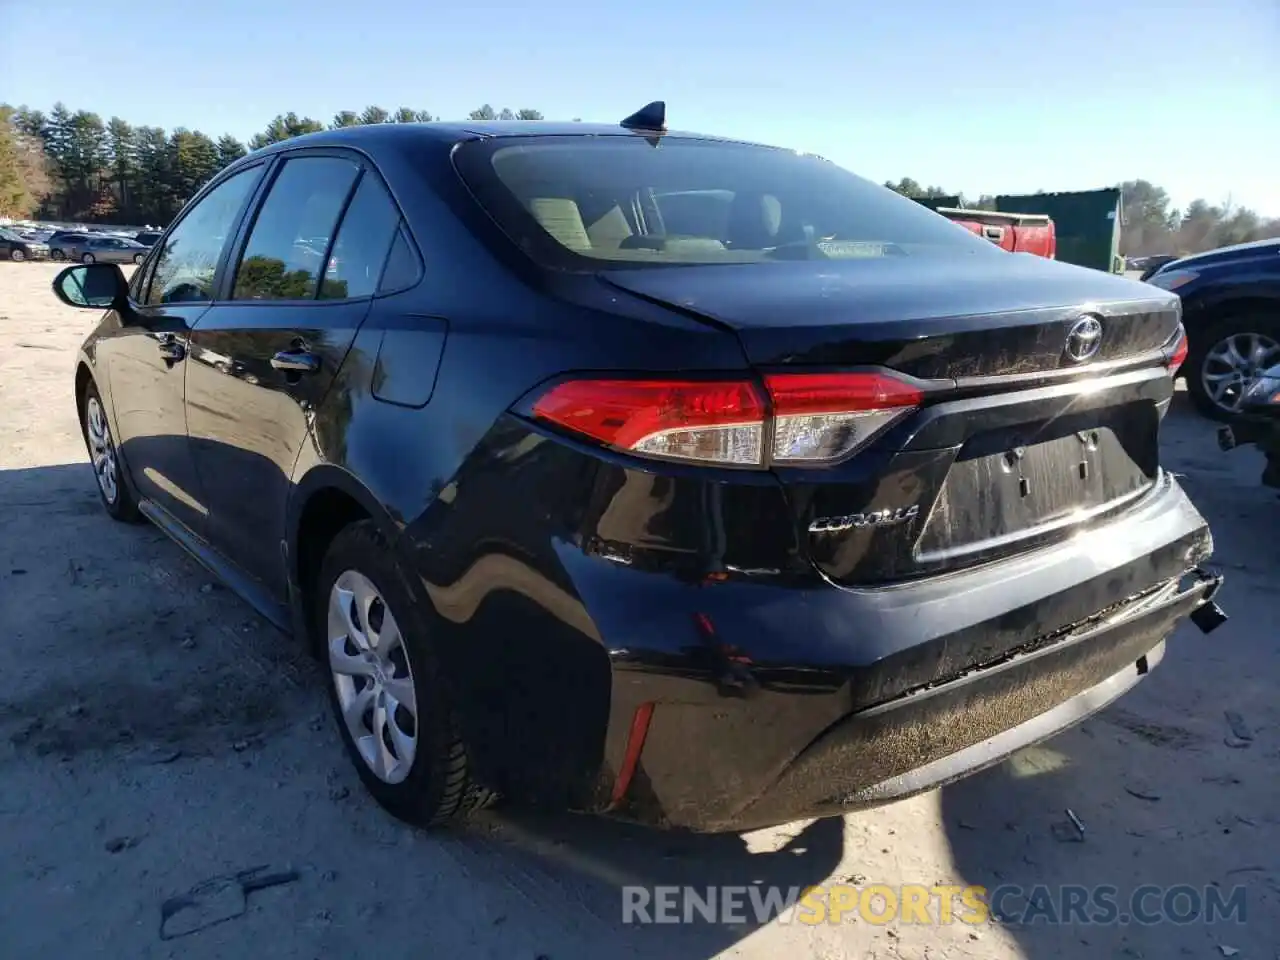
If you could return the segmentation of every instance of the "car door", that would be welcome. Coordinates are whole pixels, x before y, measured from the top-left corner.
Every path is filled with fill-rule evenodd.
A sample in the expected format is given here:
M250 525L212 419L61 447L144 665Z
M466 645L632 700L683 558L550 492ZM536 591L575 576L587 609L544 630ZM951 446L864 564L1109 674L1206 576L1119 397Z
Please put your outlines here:
M216 272L226 246L261 177L264 165L260 164L242 170L221 181L196 202L175 225L146 269L135 274L129 310L120 312L114 335L99 342L99 362L107 367L117 443L139 494L200 537L205 533L208 508L191 453L184 408L186 365L189 330L212 302Z
M309 432L309 426L370 307L382 267L398 228L400 213L377 173L359 156L342 151L309 150L287 153L276 165L257 211L241 231L235 267L221 282L222 297L193 327L187 378L188 429L210 507L209 534L211 545L281 599L286 589L282 551L292 470Z

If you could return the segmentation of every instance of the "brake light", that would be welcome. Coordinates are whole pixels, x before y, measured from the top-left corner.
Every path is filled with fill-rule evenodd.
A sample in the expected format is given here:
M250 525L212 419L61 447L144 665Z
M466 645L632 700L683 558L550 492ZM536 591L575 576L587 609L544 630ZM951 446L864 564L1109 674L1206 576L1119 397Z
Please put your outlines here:
M765 436L772 440L772 460L783 464L832 462L852 453L880 431L921 404L921 390L886 373L769 374L763 379L773 409L770 413L756 385L749 381L573 380L554 386L533 404L534 417L622 451L660 458L756 467L764 466Z
M1173 349L1169 352L1166 364L1171 377L1176 377L1179 369L1186 359L1189 351L1189 344L1185 329L1180 327L1177 335L1177 339Z
M618 449L651 456L740 465L762 464L762 427L765 417L765 407L755 387L748 381L710 381L580 380L560 384L538 399L533 408L534 416Z

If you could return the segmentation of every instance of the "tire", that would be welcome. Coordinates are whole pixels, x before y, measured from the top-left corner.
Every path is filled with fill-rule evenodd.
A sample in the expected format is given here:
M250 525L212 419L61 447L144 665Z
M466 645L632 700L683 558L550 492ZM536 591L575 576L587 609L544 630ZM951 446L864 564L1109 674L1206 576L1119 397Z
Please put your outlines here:
M138 254L133 257L133 263L136 265L141 265L145 258L145 254Z
M81 258L81 263L88 265L95 263L96 259L93 254L89 253L85 253Z
M468 757L431 642L434 611L421 609L414 601L392 551L371 521L360 521L341 530L326 551L312 600L322 664L329 669L328 691L334 718L347 752L364 785L382 807L398 819L421 827L441 826L487 805L494 796L471 779ZM352 624L367 636L378 634L384 644L391 644L390 671L384 662L380 677L345 675L334 669L335 659L370 664L371 658L360 653L364 645L350 639ZM374 738L375 706L393 693L382 681L399 684L393 690L402 702L413 699L415 720L393 705L390 713L383 709L387 731ZM353 589L348 609L360 606L355 598L363 595L360 577L376 596L365 612L343 617L338 590ZM377 772L352 733L354 727L365 750L398 761L393 770L383 758L383 773ZM392 734L392 726L403 735L413 727L414 749L406 764L403 758L408 752ZM359 701L364 697L357 719L349 723L342 705ZM388 611L397 625L400 642L391 641L386 618Z
M66 259L66 255L64 251L54 248L50 253L50 258L55 261L61 261Z
M111 432L104 405L95 384L90 381L81 400L80 417L82 433L94 472L100 498L104 508L111 518L124 523L138 523L143 520L135 497L124 478L123 468Z
M13 262L22 262L26 260L26 255L24 251L15 248L10 250L10 260Z
M1215 378L1231 368L1218 359L1227 341L1237 337L1260 338L1255 342L1263 346L1267 343L1277 346L1255 359L1257 363L1264 366L1280 363L1280 306L1275 314L1252 312L1227 317L1205 327L1201 332L1191 333L1189 353L1183 369L1190 398L1198 411L1208 418L1224 422L1234 419L1237 414L1232 401L1237 403L1244 383L1250 374L1248 369L1242 371L1239 388L1228 387L1225 397L1227 403L1220 403L1211 392L1206 377Z

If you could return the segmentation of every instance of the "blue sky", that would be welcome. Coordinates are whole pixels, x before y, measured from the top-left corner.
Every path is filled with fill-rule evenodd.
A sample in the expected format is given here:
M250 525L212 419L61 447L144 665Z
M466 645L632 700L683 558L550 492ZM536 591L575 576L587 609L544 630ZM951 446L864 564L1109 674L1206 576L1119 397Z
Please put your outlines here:
M326 121L339 109L409 106L456 119L482 103L539 109L550 118L614 121L651 99L666 99L671 126L809 149L874 180L906 176L970 194L1085 189L1143 176L1167 188L1179 205L1199 196L1280 216L1280 8L1278 0L1020 0L900 0L896 3L806 0L776 2L559 0L529 5L503 0L442 5L378 0L208 0L200 5L160 0L81 4L0 0L0 99L48 110L55 101L137 123L248 137L288 109Z

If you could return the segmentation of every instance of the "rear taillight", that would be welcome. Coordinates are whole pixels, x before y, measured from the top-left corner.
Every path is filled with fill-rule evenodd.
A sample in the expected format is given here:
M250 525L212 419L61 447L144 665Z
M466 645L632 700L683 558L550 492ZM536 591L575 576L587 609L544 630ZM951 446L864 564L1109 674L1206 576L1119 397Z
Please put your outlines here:
M1188 339L1185 330L1180 327L1175 339L1171 340L1172 345L1166 355L1166 364L1171 377L1176 377L1179 369L1187 358L1189 349Z
M766 375L765 383L773 403L773 459L780 462L831 461L847 455L861 446L874 435L921 403L921 390L897 379L877 373L792 374Z
M921 390L885 373L863 373L771 374L764 377L769 403L752 381L576 380L560 383L533 404L534 417L613 448L644 456L716 464L764 467L766 436L772 441L771 460L783 464L822 463L844 458L922 402Z
M748 381L716 382L628 380L577 380L559 384L537 400L532 411L536 417L621 450L658 457L742 465L762 464L762 429L766 409L754 386Z

